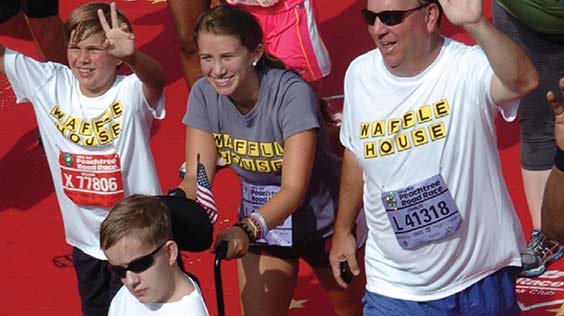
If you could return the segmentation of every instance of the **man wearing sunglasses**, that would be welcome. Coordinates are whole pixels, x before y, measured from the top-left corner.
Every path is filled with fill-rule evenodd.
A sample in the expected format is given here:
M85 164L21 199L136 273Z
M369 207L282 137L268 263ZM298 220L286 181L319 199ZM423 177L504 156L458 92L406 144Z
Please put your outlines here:
M139 195L132 195L117 203L103 222L100 229L100 237L101 247L108 260L108 268L125 284L112 300L109 311L109 316L149 315L173 316L177 315L208 316L207 309L197 283L182 271L176 259L180 256L179 247L173 238L172 223L170 211L161 201L158 197Z
M346 72L344 114L340 138L345 147L338 214L331 253L333 272L341 286L346 286L340 275L339 265L346 260L354 274L359 273L355 256L354 223L359 207L363 203L369 230L365 258L367 282L364 315L520 315L515 290L515 268L521 265L520 252L525 245L520 225L503 179L496 145L495 120L499 111L508 120L514 119L519 99L538 86L538 75L525 53L486 19L482 12L482 0L369 0L362 14L377 48L355 59ZM439 22L442 11L452 24L462 27L476 42L477 46L467 46L439 34Z

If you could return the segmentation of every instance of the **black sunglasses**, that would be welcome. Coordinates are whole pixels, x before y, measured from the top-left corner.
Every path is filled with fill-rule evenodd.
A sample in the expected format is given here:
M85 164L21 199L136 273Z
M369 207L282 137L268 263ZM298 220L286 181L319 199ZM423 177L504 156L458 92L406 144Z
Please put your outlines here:
M108 263L108 269L114 274L118 277L122 279L126 277L126 272L131 271L135 273L140 273L150 268L154 263L154 255L165 245L166 241L162 243L162 244L149 254L139 258L135 259L125 266L115 266Z
M379 13L375 13L367 9L362 9L362 15L365 23L371 26L375 24L376 18L379 18L382 23L388 26L396 25L402 23L406 15L410 13L425 7L431 3L427 3L411 9L407 10L397 10L383 11Z

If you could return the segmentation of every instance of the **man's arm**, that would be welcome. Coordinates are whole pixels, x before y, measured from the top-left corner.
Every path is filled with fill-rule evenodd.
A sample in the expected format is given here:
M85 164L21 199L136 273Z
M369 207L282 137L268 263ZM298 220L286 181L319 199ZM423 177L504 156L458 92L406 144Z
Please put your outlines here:
M564 242L564 109L552 91L547 93L546 97L553 109L555 117L555 137L557 146L559 151L556 156L555 163L547 181L543 198L543 202L541 211L542 223L542 231L549 239ZM559 82L562 95L564 98L564 77Z
M446 16L452 24L463 27L484 51L494 72L491 83L491 94L496 104L503 105L527 95L538 86L538 74L531 61L524 51L508 37L496 28L482 13L482 0L439 0L444 10Z
M5 48L4 46L0 44L0 73L5 74L4 60L5 52Z
M358 275L360 271L356 257L356 240L354 236L355 226L355 221L359 213L362 204L363 190L363 178L362 171L353 153L349 150L345 148L343 159L341 178L340 183L339 204L330 254L330 261L334 277L339 285L346 288L347 284L342 279L340 275L340 263L346 261L349 265L351 271L354 275Z

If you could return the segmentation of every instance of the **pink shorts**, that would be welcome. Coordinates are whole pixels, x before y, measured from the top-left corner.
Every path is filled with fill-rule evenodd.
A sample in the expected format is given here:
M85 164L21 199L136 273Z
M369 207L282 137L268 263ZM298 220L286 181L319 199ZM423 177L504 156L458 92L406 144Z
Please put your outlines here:
M271 7L265 7L241 5L251 12L258 20L263 29L265 47L267 52L282 60L287 67L297 72L308 82L316 81L328 75L331 69L331 62L326 48L319 34L310 2L310 0L280 0L277 4Z

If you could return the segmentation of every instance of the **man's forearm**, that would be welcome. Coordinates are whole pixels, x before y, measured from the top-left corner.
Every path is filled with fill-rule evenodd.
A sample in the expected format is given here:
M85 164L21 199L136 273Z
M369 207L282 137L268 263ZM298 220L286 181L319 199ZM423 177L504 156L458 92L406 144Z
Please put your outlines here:
M470 26L464 28L484 51L495 74L505 88L515 94L515 98L523 96L531 92L538 84L538 74L530 59L522 49L506 35L499 30L484 17L480 23Z

